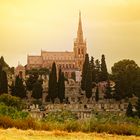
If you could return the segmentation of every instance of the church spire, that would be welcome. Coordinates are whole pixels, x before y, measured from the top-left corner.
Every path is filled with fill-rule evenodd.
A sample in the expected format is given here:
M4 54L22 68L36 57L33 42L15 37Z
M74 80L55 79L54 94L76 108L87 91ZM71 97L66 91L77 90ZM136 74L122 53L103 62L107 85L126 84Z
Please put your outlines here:
M83 35L82 26L81 15L81 11L79 11L79 21L77 35L77 41L79 42L83 42Z

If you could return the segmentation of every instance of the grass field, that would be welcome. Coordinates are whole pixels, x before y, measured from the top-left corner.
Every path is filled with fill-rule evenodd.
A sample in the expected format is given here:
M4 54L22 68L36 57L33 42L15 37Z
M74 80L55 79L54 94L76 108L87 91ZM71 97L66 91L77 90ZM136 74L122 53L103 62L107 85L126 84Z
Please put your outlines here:
M111 135L103 133L102 134L92 133L88 133L88 134L80 132L76 132L70 133L62 131L37 131L29 130L23 131L25 130L19 130L14 128L12 129L0 129L0 140L140 140L140 137L132 136L125 136Z

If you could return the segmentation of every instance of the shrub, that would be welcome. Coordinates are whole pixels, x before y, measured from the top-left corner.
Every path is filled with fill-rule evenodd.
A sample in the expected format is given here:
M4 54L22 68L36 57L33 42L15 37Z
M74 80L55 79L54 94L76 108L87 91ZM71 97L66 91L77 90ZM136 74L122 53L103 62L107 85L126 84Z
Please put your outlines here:
M9 106L4 105L6 104L0 104L0 116L8 116L12 118L13 119L22 119L26 118L29 114L27 112L23 112L18 110L13 107Z
M59 122L64 123L66 121L73 121L77 119L77 116L70 111L66 110L64 110L62 111L51 112L47 115L48 116L44 118L44 121L47 122Z
M9 128L14 127L14 122L10 117L6 116L0 116L0 127L5 128Z
M69 116L69 112L65 111L67 112L56 112L60 115L59 117L61 118L57 119L57 116L53 116L53 115L56 115L52 113L49 117L50 117L48 120L42 121L37 121L32 118L28 117L24 119L13 119L8 116L0 116L0 127L7 128L14 127L19 129L28 130L26 129L41 130L50 130L50 131L54 130L58 130L71 132L75 131L90 132L94 132L103 133L103 132L111 134L126 135L140 135L140 119L136 118L119 117L118 115L112 115L106 114L104 115L97 115L91 118L86 120L66 119L66 116ZM51 119L50 120L51 117L52 116L54 117Z
M9 94L3 94L1 95L0 96L0 103L4 103L5 105L13 107L19 109L17 110L22 110L23 109L25 105L22 100L18 97L13 96Z
M19 120L19 119L14 120L13 128L14 127L20 129L27 130L28 129L39 130L40 128L40 127L36 121L32 118L28 117L30 118L22 119Z
M68 121L66 122L65 122L64 126L64 130L70 132L76 131L80 131L80 129L78 121Z

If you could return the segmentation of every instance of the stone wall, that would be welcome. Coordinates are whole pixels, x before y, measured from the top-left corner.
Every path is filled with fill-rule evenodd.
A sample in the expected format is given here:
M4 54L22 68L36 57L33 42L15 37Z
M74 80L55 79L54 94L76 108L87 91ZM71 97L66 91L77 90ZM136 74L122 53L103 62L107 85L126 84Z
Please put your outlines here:
M126 112L127 106L129 104L125 103L118 103L120 104L112 103L96 103L92 104L49 104L45 106L45 110L44 111L40 111L38 107L34 105L30 106L31 111L30 112L31 116L34 118L40 119L45 116L50 112L60 111L65 110L69 110L76 114L79 119L81 119L90 118L93 114L100 113L105 113L109 112L119 114L124 114Z
M112 112L119 111L117 112L122 111L124 111L125 112L127 108L128 103L127 105L127 103L122 103L118 104L114 103L96 103L92 104L50 104L46 105L45 110L46 108L46 112L48 112L56 110L64 110L79 111L96 111L98 112L99 111Z

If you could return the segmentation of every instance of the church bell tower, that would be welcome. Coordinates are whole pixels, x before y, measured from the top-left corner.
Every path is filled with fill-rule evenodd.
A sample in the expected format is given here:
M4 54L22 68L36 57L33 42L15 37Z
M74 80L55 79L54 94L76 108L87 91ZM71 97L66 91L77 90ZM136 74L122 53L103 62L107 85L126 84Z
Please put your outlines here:
M78 25L77 36L74 42L74 49L73 47L74 51L74 55L75 59L76 67L77 68L80 70L82 70L83 64L85 59L85 55L87 52L86 41L83 37L82 23L81 18L81 12L79 12L79 21Z

